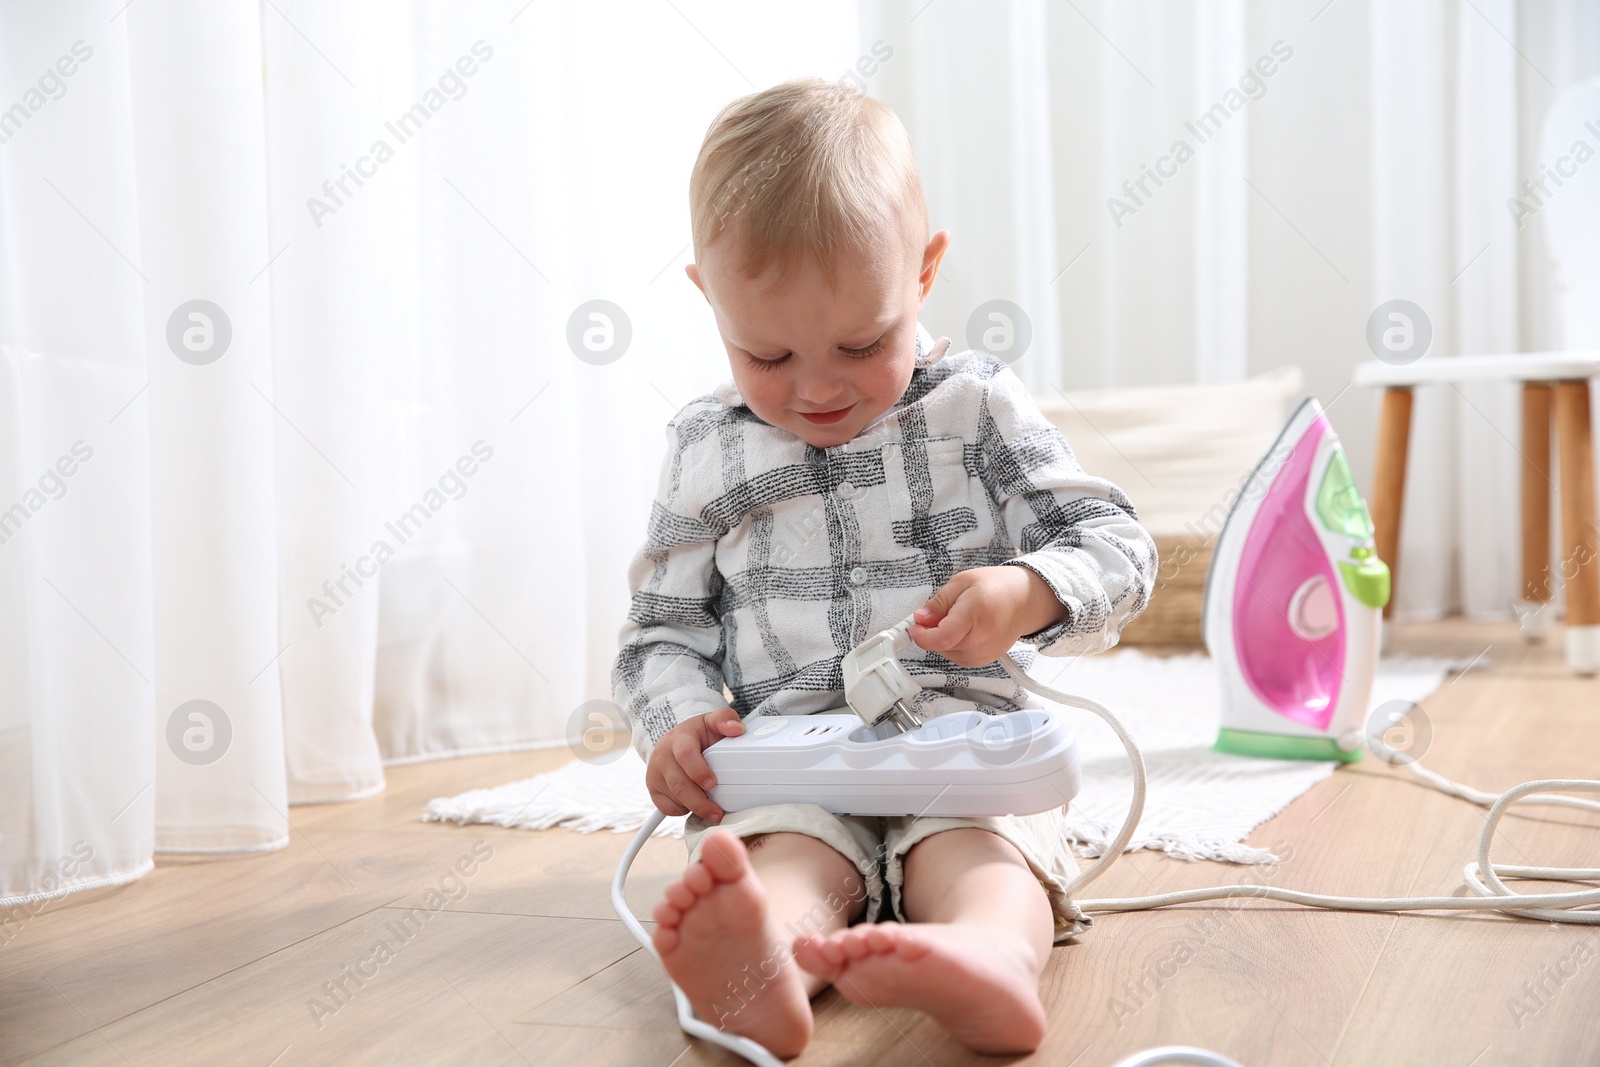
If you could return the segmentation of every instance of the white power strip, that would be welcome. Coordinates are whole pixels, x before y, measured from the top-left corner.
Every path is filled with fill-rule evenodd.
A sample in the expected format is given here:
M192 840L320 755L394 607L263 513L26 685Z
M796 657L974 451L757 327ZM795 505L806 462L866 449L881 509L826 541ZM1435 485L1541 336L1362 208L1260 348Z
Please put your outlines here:
M901 733L888 721L869 727L854 713L752 718L743 734L720 739L703 752L718 784L707 795L726 811L780 803L811 803L837 814L958 816L1027 815L1068 804L1080 788L1078 747L1059 710L1025 709L996 714L968 711L942 715L913 730Z

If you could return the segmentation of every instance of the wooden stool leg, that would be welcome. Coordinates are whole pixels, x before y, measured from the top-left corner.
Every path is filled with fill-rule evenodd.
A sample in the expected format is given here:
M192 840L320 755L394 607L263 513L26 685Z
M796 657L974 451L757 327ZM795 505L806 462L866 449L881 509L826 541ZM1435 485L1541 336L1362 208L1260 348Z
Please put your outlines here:
M1563 556L1559 569L1565 581L1566 597L1567 662L1572 671L1588 675L1600 668L1600 530L1597 526L1595 473L1588 380L1561 381L1555 385L1555 405L1560 471L1560 498Z
M1390 567L1392 592L1383 612L1386 621L1392 614L1398 577L1398 549L1409 440L1413 395L1411 387L1390 387L1385 390L1381 411L1371 506L1377 556Z
M1522 515L1522 588L1516 612L1523 637L1530 641L1540 641L1549 633L1551 613L1546 609L1553 593L1553 576L1550 570L1549 547L1549 513L1551 496L1550 463L1550 425L1553 388L1547 383L1524 383L1522 402L1522 448L1523 462L1521 476Z

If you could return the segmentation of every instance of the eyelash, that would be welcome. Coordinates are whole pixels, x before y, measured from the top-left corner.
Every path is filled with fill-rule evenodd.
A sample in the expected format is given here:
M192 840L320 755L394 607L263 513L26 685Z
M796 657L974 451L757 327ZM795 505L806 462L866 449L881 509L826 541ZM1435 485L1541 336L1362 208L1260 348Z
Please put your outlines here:
M865 359L877 354L884 346L884 340L881 338L865 349L842 349L853 359ZM788 353L776 359L763 359L750 355L748 361L758 369L764 371L771 370L787 361L789 357Z

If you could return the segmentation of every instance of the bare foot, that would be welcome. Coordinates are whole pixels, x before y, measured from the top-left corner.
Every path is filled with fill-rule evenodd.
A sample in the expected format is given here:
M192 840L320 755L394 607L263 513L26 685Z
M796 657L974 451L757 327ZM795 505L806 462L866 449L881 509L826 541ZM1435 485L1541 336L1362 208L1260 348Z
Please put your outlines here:
M751 867L745 845L731 833L712 830L704 836L700 861L689 867L680 881L670 885L653 913L658 925L651 939L668 973L687 996L698 1015L717 1027L755 1040L783 1059L799 1055L811 1038L813 1018L803 979L791 955L788 936L775 925L768 914L766 895Z
M1021 936L972 924L890 923L860 924L824 937L813 936L795 941L795 959L805 970L830 980L844 997L869 1007L908 1007L925 1012L965 1046L982 1053L1029 1053L1041 1044L1048 1022L1038 995L1034 951Z

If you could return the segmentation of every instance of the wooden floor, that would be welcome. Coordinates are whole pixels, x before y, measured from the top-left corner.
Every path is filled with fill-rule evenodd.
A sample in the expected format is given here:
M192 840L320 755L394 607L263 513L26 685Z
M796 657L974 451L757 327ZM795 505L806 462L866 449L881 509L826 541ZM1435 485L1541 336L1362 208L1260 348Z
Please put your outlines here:
M497 784L557 766L565 751L461 759L392 769L387 793L358 803L293 808L293 845L270 855L201 862L160 858L154 872L133 884L52 902L0 950L0 1063L112 1065L388 1063L681 1065L743 1062L682 1037L663 975L612 914L607 884L628 836L422 824L416 818L428 798ZM1304 1064L1567 1065L1600 1063L1600 928L1481 917L1328 913L1253 901L1102 918L1078 944L1059 946L1041 984L1052 1030L1031 1063L1100 1067L1145 1047L1182 1042L1223 1051L1249 1067ZM1576 680L1561 667L1559 628L1547 646L1523 646L1510 627L1452 621L1399 628L1394 650L1484 657L1424 703L1434 733L1425 763L1453 778L1496 791L1535 777L1594 776L1600 769L1600 680ZM1272 883L1330 893L1388 895L1456 893L1483 814L1370 759L1340 770L1253 834L1251 842L1286 850ZM818 998L816 1040L797 1065L995 1063L967 1053L915 1013L862 1010L829 991ZM1547 813L1505 820L1497 860L1600 868L1600 817ZM1125 859L1092 889L1095 896L1134 895L1236 881L1247 869L1140 854ZM630 885L633 910L645 915L683 862L681 841L652 841L637 862ZM452 899L438 912L426 910L430 890ZM401 925L413 906L429 917L419 927Z

